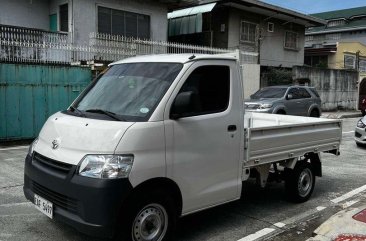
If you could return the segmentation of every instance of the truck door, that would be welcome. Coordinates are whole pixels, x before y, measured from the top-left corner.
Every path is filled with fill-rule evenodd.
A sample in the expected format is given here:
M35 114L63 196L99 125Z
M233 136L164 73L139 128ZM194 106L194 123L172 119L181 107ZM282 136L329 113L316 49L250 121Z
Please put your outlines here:
M179 82L175 93L168 102L166 112L173 113L173 103L179 93L190 93L192 97L192 104L185 112L185 116L177 119L165 118L167 151L167 175L177 183L181 190L183 198L183 214L214 205L237 199L240 195L239 189L241 183L239 174L240 168L240 149L243 113L241 102L242 98L239 83L235 61L205 61L201 60L194 63Z

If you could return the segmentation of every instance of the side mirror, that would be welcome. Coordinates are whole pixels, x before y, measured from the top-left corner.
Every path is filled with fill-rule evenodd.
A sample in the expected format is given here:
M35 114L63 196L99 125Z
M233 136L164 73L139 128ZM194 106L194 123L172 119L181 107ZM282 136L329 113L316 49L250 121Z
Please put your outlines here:
M191 111L192 111L192 108L194 95L193 91L189 91L185 92L182 92L177 95L173 103L170 115L170 118L175 120L185 116L187 114Z
M286 98L288 100L289 100L293 99L293 95L292 94L288 94Z

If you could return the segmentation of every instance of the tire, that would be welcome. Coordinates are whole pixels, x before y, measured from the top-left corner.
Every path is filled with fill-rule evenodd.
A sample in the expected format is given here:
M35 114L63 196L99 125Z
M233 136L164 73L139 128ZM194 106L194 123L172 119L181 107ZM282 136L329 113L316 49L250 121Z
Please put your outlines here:
M319 118L320 116L319 111L315 109L313 109L310 113L310 117L315 117Z
M283 110L278 110L276 113L276 114L281 115L286 115L286 112Z
M366 114L366 110L361 110L362 117L363 116L365 116Z
M315 186L315 176L313 172L311 164L307 162L303 161L302 162L298 162L293 170L289 169L286 169L286 173L285 186L287 196L289 200L297 203L301 203L307 201L311 196Z
M177 209L174 200L165 192L161 190L151 191L142 191L134 195L123 207L120 216L120 221L116 227L117 231L116 240L121 241L167 241L171 239L175 229L177 218Z
M366 146L365 144L360 143L356 142L356 144L358 147L365 148Z

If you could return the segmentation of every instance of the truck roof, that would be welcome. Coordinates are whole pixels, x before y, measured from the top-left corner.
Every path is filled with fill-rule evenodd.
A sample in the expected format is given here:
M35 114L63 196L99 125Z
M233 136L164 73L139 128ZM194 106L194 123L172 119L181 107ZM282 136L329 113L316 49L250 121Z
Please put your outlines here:
M229 53L225 54L217 54L213 55L205 54L166 54L150 55L146 55L128 58L111 63L110 66L113 65L127 63L132 63L153 62L176 63L182 63L182 64L193 61L206 59L213 60L232 60L236 62L237 58L233 53Z

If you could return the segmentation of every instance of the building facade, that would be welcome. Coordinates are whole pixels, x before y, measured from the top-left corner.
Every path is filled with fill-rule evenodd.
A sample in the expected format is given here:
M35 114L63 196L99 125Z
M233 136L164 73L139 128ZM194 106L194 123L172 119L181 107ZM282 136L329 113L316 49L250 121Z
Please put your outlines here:
M160 41L167 41L167 15L168 9L175 6L174 1L169 1L117 0L47 0L20 0L14 1L0 0L0 25L30 28L39 30L59 33L62 35L68 34L70 42L77 45L88 45L90 33L100 33ZM180 5L185 2L189 5L190 1L181 1Z
M213 1L207 4L172 12L168 15L169 21L169 40L178 42L232 49L240 49L249 62L255 63L264 66L283 67L290 68L295 65L303 65L304 57L304 36L306 27L323 25L325 21L300 13L258 1L252 0L232 1L226 0L224 1Z
M366 7L361 7L355 8L313 14L313 16L326 20L328 24L318 27L311 27L306 30L305 43L305 64L310 66L317 67L344 69L354 69L362 72L366 72L366 58L365 54L366 46Z

